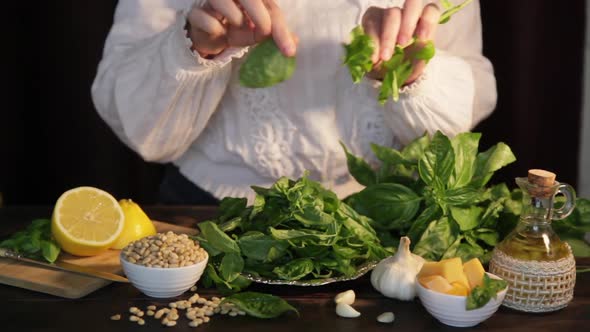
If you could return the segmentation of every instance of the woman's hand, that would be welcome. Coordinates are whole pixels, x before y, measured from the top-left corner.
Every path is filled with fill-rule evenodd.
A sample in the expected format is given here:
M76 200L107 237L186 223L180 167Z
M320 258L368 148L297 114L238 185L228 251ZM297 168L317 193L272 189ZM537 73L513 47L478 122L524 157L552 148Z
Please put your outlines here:
M193 49L199 52L201 56L205 57L219 54L228 47L234 46L239 47L253 45L270 36L272 37L283 54L287 56L294 56L296 52L296 43L295 38L288 28L280 9L273 0L242 0L238 2L233 0L208 0L203 7L193 7L187 16L188 24L188 37L193 41Z
M370 7L363 16L362 23L364 30L374 41L375 49L372 59L377 69L370 76L376 78L383 78L382 73L379 72L380 63L389 60L393 54L396 45L407 46L411 41L413 36L420 40L433 40L441 13L437 5L432 3L425 6L422 5L422 0L406 0L403 10L398 7L386 8ZM423 72L426 66L426 62L421 60L414 63L414 69L406 83L410 83L417 79ZM409 48L408 52L413 52Z

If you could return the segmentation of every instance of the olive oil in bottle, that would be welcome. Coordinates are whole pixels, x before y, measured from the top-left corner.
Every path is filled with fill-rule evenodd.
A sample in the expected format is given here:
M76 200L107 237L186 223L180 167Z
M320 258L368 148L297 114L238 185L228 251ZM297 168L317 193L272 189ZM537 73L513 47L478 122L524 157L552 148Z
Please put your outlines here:
M518 225L505 239L496 246L490 264L490 271L507 281L510 287L502 305L519 310L530 312L544 312L557 310L567 306L573 297L573 291L575 283L575 261L570 248L568 244L560 239L551 226L551 221L565 218L572 212L575 202L575 194L571 186L555 181L555 174L541 170L530 170L527 178L516 178L516 182L523 192L523 208ZM554 199L557 194L565 195L566 201L558 210L553 207Z

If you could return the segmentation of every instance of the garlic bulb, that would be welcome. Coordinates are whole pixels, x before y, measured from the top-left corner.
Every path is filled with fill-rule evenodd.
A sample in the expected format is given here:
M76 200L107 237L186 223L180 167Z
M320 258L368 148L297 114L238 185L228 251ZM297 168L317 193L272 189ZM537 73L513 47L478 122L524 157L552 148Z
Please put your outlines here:
M424 260L423 258L410 252L410 239L407 237L401 237L399 247L395 255L382 260L373 270L371 276L371 282L374 288L382 294L387 297L403 300L410 300L414 298L416 294L416 276L422 267Z

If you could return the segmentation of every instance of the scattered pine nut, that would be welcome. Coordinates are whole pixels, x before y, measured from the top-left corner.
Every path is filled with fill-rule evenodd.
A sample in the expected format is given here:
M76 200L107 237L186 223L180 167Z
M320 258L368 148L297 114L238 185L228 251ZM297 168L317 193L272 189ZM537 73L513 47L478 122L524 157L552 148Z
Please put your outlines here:
M110 317L110 319L114 321L117 321L121 319L121 315L120 314L116 314Z
M132 316L129 316L129 321L133 322L137 322L140 318L134 315L130 315Z
M197 290L197 286L192 286L190 289L191 292L195 292Z
M157 309L155 305L151 305L146 308L149 310L156 311L156 309Z

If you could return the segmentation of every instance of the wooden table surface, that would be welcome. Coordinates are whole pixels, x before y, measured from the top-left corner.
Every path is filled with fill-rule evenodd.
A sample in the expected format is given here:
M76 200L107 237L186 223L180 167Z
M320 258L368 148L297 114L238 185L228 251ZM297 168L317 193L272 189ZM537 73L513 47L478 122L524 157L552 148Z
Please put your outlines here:
M227 331L231 329L260 332L269 331L414 331L468 331L472 330L489 331L561 331L589 330L590 326L590 273L578 274L573 302L566 309L546 314L528 314L501 307L493 317L473 328L454 328L443 325L430 316L417 300L405 302L385 298L372 289L367 275L359 280L317 287L295 287L252 285L249 290L273 293L284 298L299 310L300 317L289 314L277 319L263 320L247 317L213 316L210 323L194 328L188 327L188 321L182 315L176 327L165 329L158 321L148 318L144 327L126 320L112 321L108 318L115 313L126 313L130 306L144 308L152 303L160 307L172 301L153 299L144 295L129 284L112 284L78 300L69 300L0 284L0 331L121 331L153 331L166 329L172 331ZM145 207L146 212L153 219L189 226L213 216L216 209L205 207ZM50 216L51 207L28 207L0 207L0 239L34 219ZM338 292L353 288L358 296L354 306L363 314L355 319L338 318L334 310L333 298ZM376 322L376 317L384 311L393 311L397 317L393 324L383 324ZM199 293L208 297L216 295L215 290L199 289ZM578 260L578 265L590 265L590 259Z

